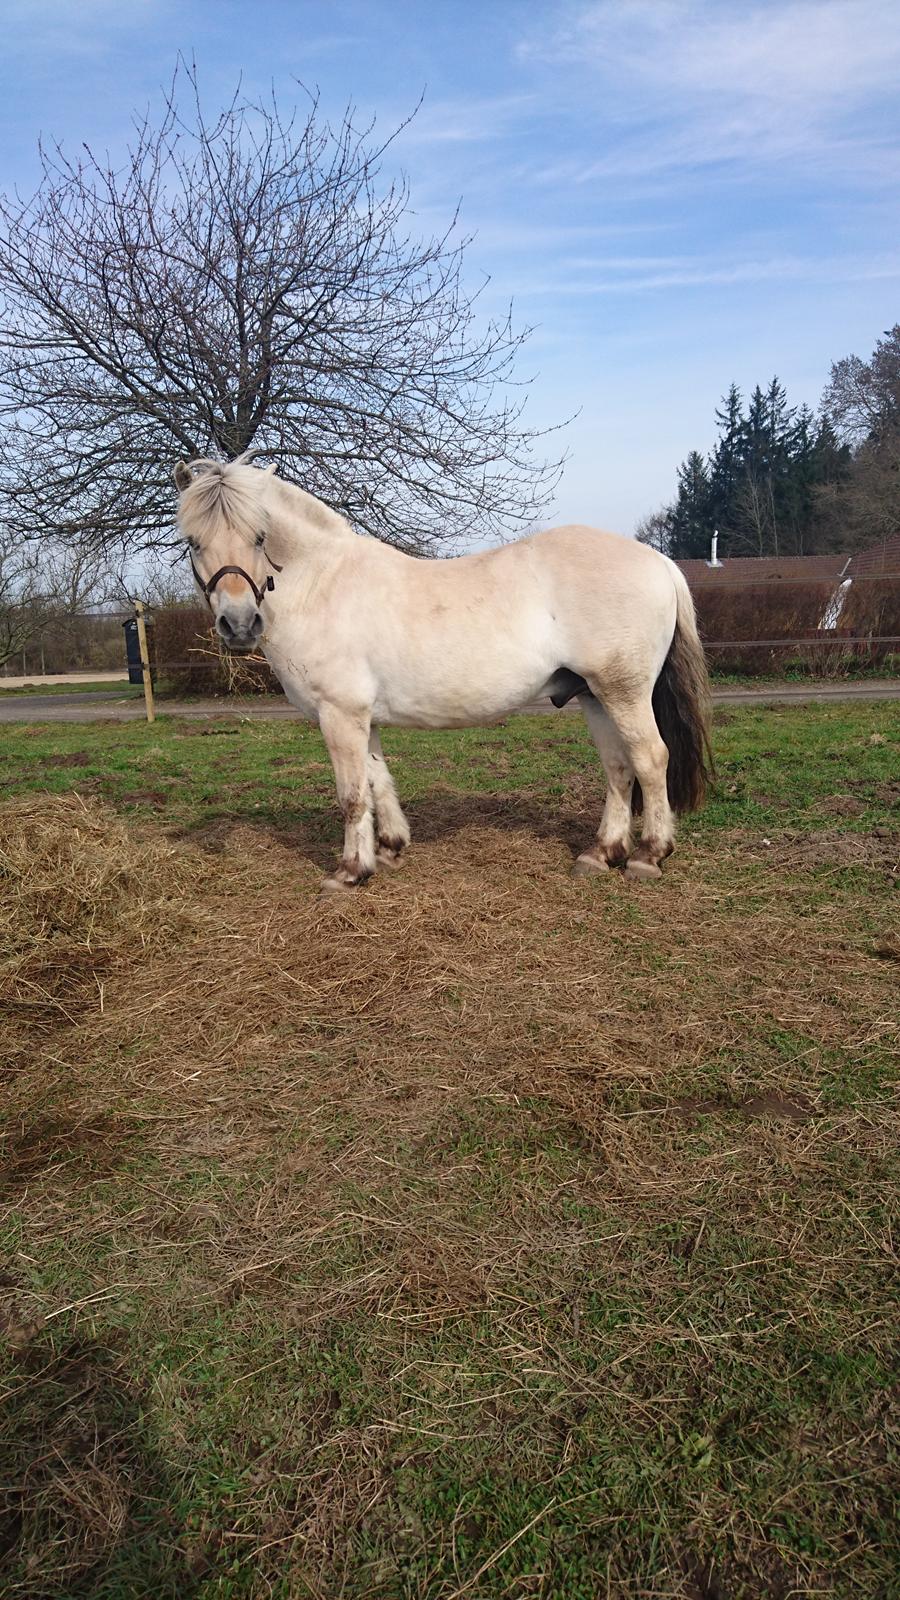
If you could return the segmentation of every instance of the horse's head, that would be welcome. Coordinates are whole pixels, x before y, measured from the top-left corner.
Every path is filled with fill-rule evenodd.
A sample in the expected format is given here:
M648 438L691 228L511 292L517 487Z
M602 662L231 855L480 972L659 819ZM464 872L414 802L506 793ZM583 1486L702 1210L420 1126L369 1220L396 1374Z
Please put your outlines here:
M244 457L228 464L207 459L178 463L173 474L179 493L178 524L187 543L194 576L214 615L217 632L228 649L242 654L252 649L266 626L261 608L274 585L273 573L281 570L266 552L268 517L265 492L270 475L248 465Z

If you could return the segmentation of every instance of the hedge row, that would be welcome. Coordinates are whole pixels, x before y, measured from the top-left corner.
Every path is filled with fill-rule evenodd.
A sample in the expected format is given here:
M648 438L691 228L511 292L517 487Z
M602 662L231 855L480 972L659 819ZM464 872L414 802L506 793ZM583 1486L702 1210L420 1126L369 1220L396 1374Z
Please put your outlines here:
M823 632L820 627L837 589L836 580L772 581L753 584L701 583L693 589L699 624L712 671L765 675L798 668L817 676L834 676L867 666L894 666L900 654L900 588L899 574L855 579L847 591L836 629ZM157 675L164 686L176 694L281 693L279 683L262 657L234 657L222 650L206 609L186 606L157 609L154 619L153 640Z
M205 608L189 606L157 608L153 618L153 653L157 677L163 689L177 695L203 695L281 693L280 684L263 658L229 655L222 647Z
M833 629L821 629L839 585L835 579L731 584L722 580L697 584L693 591L701 633L712 670L761 676L798 667L816 676L834 676L866 666L885 666L900 653L900 574L855 579L843 593L843 603Z

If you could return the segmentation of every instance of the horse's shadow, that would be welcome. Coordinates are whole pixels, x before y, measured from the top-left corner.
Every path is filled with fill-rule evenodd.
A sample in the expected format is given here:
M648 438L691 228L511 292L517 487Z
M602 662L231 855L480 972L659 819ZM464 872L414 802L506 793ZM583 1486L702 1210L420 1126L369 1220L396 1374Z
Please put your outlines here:
M470 827L487 827L510 833L530 832L536 839L561 842L570 850L574 858L585 846L586 840L596 828L599 809L592 825L589 812L584 806L573 807L571 798L560 797L560 804L549 804L527 795L476 793L462 794L449 791L435 791L405 806L414 841L429 843L446 839Z
M596 830L600 805L573 805L572 797L560 797L560 805L550 805L526 795L454 792L440 788L403 805L415 845L442 842L472 827L489 827L505 833L530 833L536 840L561 842L575 859ZM212 855L225 853L231 837L238 829L251 828L257 835L299 855L324 872L330 870L341 847L342 825L337 807L298 812L285 820L221 816L200 825L179 830L176 837Z

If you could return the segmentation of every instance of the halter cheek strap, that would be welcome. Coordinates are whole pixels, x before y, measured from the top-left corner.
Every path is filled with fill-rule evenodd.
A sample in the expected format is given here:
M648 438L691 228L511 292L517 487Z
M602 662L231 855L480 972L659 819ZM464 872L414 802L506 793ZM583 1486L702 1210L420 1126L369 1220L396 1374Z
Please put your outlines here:
M195 579L209 604L213 592L223 576L230 573L240 576L246 581L254 595L257 605L261 605L265 594L274 590L275 586L274 578L269 573L263 586L259 588L251 576L240 566L226 565L218 569L205 584L198 572L189 549L189 559ZM267 552L263 551L270 566L277 572L281 572L283 567L273 561Z

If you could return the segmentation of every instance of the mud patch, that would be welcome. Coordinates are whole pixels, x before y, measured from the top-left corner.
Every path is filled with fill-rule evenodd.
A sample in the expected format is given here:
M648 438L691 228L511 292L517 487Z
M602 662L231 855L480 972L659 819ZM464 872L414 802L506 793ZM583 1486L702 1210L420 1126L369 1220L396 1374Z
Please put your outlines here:
M120 803L140 805L149 805L156 809L163 809L168 803L171 795L165 791L150 789L139 789L119 792L116 798Z
M726 1592L712 1562L700 1560L694 1557L685 1557L681 1564L687 1584L686 1594L690 1600L727 1600Z
M91 757L85 752L80 751L64 754L58 754L39 757L40 764L45 767L64 768L82 768L91 764Z
M788 1099L776 1092L769 1091L749 1099L738 1108L743 1115L752 1118L760 1118L764 1117L800 1123L806 1123L813 1113L809 1103L802 1103L798 1098Z
M865 831L850 831L835 829L824 829L812 834L785 832L774 833L764 842L758 830L751 835L745 830L732 832L726 837L739 853L758 860L765 860L769 866L782 870L836 869L863 867L895 878L900 870L900 831L887 827L878 827Z
M826 814L834 816L857 817L863 814L867 808L865 802L852 796L842 794L833 796L818 803L818 809Z
M889 810L900 809L900 781L889 781L873 782L868 779L848 779L848 788L855 790L863 791L868 802L876 804Z
M747 1118L767 1118L804 1124L815 1113L812 1104L799 1095L789 1099L776 1091L765 1091L744 1101L729 1100L726 1096L707 1099L688 1097L676 1100L658 1108L662 1112L676 1114L685 1121L692 1122L703 1116L727 1113L737 1113Z

